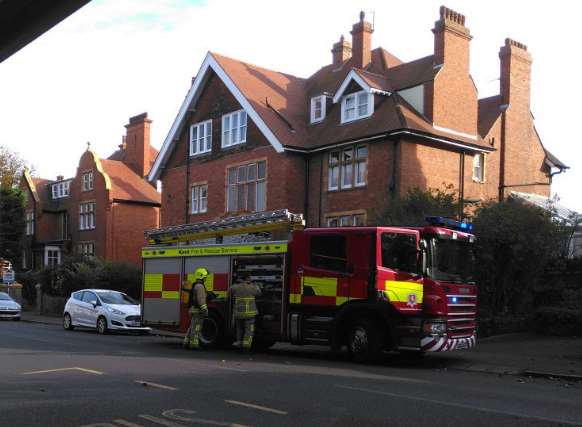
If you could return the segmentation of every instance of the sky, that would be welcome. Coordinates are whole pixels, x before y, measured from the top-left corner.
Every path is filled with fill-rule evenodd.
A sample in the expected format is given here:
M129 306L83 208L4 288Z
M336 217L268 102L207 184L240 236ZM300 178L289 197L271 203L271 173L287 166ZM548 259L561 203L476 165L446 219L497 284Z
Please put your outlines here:
M92 149L102 157L108 157L121 142L129 117L146 112L152 120L151 144L159 149L208 50L268 68L306 78L331 60L330 49L343 33L351 41L349 32L362 9L374 24L372 48L381 46L406 62L433 53L433 26L443 0L409 0L404 2L361 0L298 0L290 1L268 0L94 0L0 64L0 144L15 150L33 166L38 176L53 179L58 175L73 176L80 156L90 141ZM466 16L466 23L474 37L471 43L471 71L481 99L499 92L499 49L507 36L527 45L533 57L531 110L545 147L571 168L566 173L555 176L552 190L568 208L582 212L582 134L574 126L581 121L582 86L579 78L582 67L579 43L582 38L582 27L579 22L582 3L568 0L541 1L449 0L444 4Z

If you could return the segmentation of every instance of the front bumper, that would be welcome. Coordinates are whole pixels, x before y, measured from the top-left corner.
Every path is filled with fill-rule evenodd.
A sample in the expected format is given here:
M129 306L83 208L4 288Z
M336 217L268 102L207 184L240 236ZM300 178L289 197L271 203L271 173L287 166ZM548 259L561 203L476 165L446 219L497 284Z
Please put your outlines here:
M0 319L17 319L21 317L21 310L4 310L0 311Z
M141 323L138 321L129 321L125 319L127 318L115 316L108 319L108 329L117 331L138 332L150 332L151 328L149 327L141 326Z
M458 338L454 338L446 336L431 336L422 338L421 343L421 351L428 352L437 352L450 351L473 348L476 344L476 335L474 334L468 337Z

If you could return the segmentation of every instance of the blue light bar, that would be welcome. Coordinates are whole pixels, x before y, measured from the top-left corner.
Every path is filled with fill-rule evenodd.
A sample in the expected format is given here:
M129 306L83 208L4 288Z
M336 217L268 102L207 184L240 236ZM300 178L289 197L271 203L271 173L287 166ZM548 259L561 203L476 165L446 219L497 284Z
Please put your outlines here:
M425 217L428 224L434 226L438 226L447 228L467 232L471 232L473 228L473 224L462 221L458 221L448 218L440 216L433 216L429 217Z

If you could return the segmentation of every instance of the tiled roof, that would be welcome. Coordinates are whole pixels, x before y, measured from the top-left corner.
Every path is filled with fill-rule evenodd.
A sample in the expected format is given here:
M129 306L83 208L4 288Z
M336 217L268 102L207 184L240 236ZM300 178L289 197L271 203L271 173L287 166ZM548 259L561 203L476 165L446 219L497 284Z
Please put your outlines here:
M161 197L157 190L144 179L140 177L124 163L120 161L106 159L101 161L104 171L109 177L111 183L110 198L118 200L159 204L161 203Z
M108 160L123 161L125 158L126 153L125 149L121 148L117 150L113 153L107 158ZM151 146L150 147L150 169L153 164L158 154L158 150Z

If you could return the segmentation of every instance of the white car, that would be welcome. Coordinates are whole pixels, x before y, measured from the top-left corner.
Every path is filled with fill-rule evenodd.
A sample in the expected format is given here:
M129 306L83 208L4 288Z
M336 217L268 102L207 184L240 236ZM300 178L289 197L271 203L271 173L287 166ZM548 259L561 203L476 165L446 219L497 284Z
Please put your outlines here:
M13 300L11 296L4 292L0 292L0 318L11 319L16 320L20 320L21 316L21 306L17 302Z
M141 311L139 303L127 295L117 291L98 289L87 289L73 292L65 305L63 315L63 327L68 330L73 330L76 326L94 328L102 335L110 331L121 331L149 333L151 328L141 326Z

